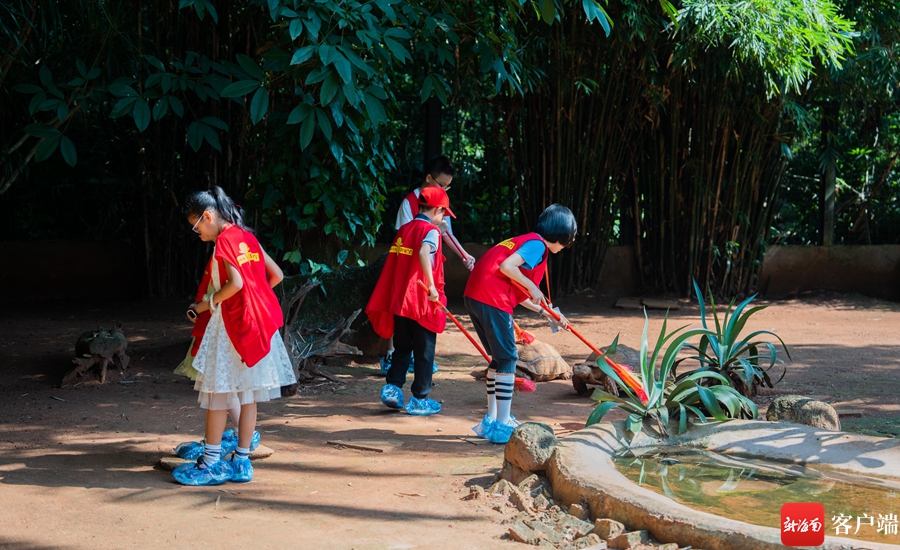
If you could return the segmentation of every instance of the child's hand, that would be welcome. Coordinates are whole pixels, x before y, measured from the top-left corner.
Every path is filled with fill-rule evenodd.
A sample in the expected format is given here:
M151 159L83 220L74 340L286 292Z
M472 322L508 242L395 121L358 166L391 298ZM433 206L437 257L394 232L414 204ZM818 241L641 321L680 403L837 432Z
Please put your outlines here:
M438 225L441 235L445 235L449 233L449 226L445 220L442 220Z
M435 286L432 284L428 289L428 299L433 302L437 302L439 299L439 295L437 291Z
M471 255L467 253L465 253L465 258L463 258L463 260L465 264L469 271L472 271L474 267L476 259Z
M529 286L529 291L532 301L536 304L540 304L546 299L542 293L532 282Z
M557 306L552 310L560 316L558 321L551 316L548 317L552 333L554 333L560 330L565 330L568 326L568 322L566 318L562 315Z

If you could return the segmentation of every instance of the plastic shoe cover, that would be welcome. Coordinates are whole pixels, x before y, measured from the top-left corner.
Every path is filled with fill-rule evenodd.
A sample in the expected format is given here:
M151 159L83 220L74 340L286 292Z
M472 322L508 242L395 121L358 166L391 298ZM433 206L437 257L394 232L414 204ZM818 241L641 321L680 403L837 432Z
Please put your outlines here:
M232 469L230 464L226 461L220 460L211 466L203 469L199 468L199 462L182 464L173 471L173 476L175 480L184 485L197 486L204 486L219 485L224 483L232 478Z
M406 410L408 414L418 416L426 416L439 413L442 409L442 405L436 401L430 398L420 399L411 396L406 406Z
M520 425L521 423L512 415L510 415L507 424L513 427L514 428Z
M438 372L439 368L437 364L433 362L432 373L434 373ZM413 374L414 372L414 365L411 364L408 369L408 374Z
M188 460L196 460L204 455L205 449L204 443L198 442L186 442L178 444L173 450L178 457Z
M259 447L261 439L260 433L258 431L254 430L251 440L251 443L249 449L251 452L255 450Z
M396 386L390 384L386 384L381 391L381 400L384 405L390 408L399 409L403 408L405 402L402 390Z
M221 452L220 456L223 461L226 456L234 452L238 445L238 439L233 430L229 430L225 432L224 431L221 443Z
M242 483L252 481L254 472L250 459L246 458L240 458L236 455L232 457L231 463L232 475L229 481Z
M487 435L487 439L491 442L497 444L506 444L509 440L514 427L508 424L502 424L494 422L491 429Z
M391 354L389 354L381 358L380 363L380 367L382 375L386 376L387 373L390 368L391 364Z
M479 424L471 428L477 437L483 438L487 438L487 435L490 431L495 421L487 413Z

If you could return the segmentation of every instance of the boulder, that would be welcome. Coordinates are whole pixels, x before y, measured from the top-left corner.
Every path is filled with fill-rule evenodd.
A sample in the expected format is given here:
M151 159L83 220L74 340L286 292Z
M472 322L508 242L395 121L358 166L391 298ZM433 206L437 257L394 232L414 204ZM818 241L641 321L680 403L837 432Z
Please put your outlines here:
M549 460L559 442L551 427L543 423L531 422L526 422L515 428L505 448L505 458L504 465L508 463L526 472L532 473L545 471Z
M798 395L788 395L776 398L767 410L766 417L767 421L787 421L833 431L841 431L839 418L834 408L826 403Z

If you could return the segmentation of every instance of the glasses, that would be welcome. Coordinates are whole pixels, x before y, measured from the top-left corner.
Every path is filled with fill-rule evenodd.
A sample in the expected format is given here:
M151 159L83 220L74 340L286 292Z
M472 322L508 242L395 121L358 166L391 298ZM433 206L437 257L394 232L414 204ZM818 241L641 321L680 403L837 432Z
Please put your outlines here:
M438 179L434 179L434 180L442 189L446 191L450 187L452 182L452 178L451 177L449 182L446 177L444 180Z
M203 220L203 214L205 214L205 210L200 216L195 224L193 224L192 228L191 228L193 232L199 234L200 232L198 228L198 224Z

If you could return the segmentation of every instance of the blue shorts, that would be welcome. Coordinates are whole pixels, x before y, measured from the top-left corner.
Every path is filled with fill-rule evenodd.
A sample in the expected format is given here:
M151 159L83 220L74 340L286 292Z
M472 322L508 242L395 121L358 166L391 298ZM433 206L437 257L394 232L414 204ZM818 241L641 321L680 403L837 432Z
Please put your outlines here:
M492 360L489 368L494 369L501 373L515 373L518 358L512 314L468 297L464 298L465 305L479 338Z

